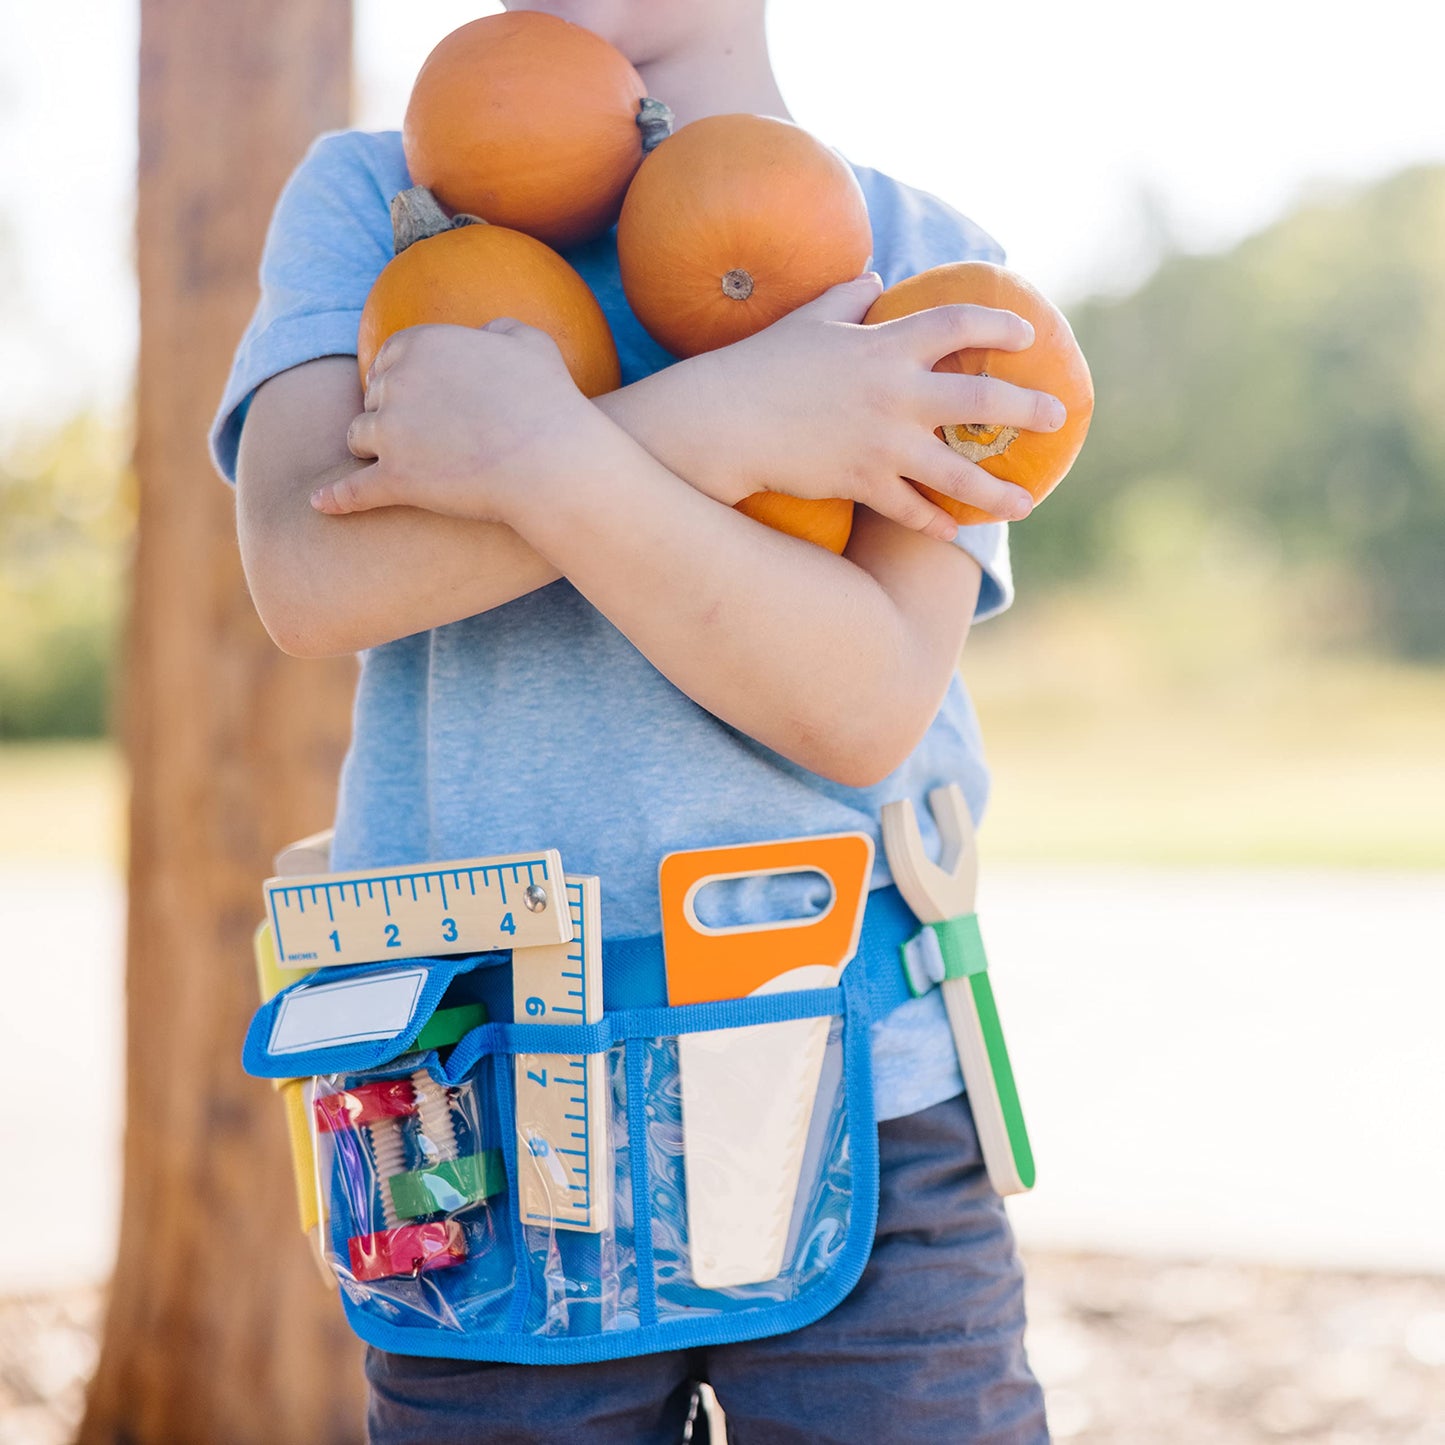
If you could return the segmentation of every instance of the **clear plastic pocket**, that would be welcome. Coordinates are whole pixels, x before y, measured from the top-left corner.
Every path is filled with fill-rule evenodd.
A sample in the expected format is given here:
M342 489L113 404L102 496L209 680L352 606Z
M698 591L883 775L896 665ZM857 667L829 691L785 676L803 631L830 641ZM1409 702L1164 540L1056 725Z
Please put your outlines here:
M395 1324L466 1330L466 1317L509 1295L515 1274L506 1246L506 1178L495 1097L483 1075L451 1084L416 1057L413 1067L317 1078L311 1108L327 1260L349 1301Z
M648 1046L647 1072L661 1085L647 1090L647 1151L652 1190L652 1246L658 1316L663 1319L729 1311L799 1298L836 1262L847 1237L853 1195L847 1105L843 1089L842 1019L806 1018L689 1035Z
M544 1362L603 1358L790 1329L829 1309L857 1279L871 1239L875 1184L859 1193L855 1137L861 1125L865 1160L876 1160L865 1022L841 1015L843 990L816 991L810 1000L779 998L614 1013L568 1038L525 1025L489 1025L441 1066L433 1054L369 1072L318 1079L313 1107L319 1188L330 1211L328 1256L355 1328L372 1343L402 1352ZM560 1065L567 1109L538 1126L527 1080ZM539 1042L592 1042L610 1034L606 1047L550 1056L534 1052Z

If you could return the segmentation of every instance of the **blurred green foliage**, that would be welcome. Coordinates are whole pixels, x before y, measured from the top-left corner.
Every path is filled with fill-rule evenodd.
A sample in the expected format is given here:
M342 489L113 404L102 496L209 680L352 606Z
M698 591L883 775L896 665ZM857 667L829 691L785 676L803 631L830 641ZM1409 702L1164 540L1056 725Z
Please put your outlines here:
M0 741L45 737L93 737L107 730L135 514L134 489L128 465L129 439L121 424L89 415L78 417L49 435L13 440L0 453Z
M1132 582L1141 568L1159 575L1208 574L1226 589L1239 577L1276 579L1296 640L1313 646L1344 643L1422 661L1445 655L1445 167L1414 168L1345 197L1309 204L1223 255L1168 257L1142 289L1123 299L1085 303L1070 314L1095 378L1098 405L1089 441L1069 481L1014 536L1022 596L1079 581Z

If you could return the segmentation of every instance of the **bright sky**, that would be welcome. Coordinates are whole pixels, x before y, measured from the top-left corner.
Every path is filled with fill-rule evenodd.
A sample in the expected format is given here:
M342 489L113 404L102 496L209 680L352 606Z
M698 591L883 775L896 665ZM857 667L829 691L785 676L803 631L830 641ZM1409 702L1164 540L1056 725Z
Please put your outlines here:
M848 155L938 193L1001 239L1014 266L1063 303L1100 289L1122 290L1147 273L1165 234L1190 249L1217 249L1268 222L1301 198L1424 160L1445 161L1445 109L1437 98L1445 9L1435 0L1216 0L1207 6L1128 0L772 0L770 28L778 75L797 120ZM136 0L75 0L48 6L31 1L6 6L6 44L0 58L0 431L44 422L92 400L111 404L126 394L135 342L130 226L134 144ZM440 35L494 6L485 0L357 0L357 123L371 128L397 125L415 69Z

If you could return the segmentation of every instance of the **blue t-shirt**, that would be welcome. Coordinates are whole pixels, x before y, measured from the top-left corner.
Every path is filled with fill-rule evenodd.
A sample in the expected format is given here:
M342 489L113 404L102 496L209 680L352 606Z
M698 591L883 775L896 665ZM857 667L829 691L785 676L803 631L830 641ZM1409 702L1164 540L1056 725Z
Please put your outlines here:
M667 851L853 830L869 831L878 847L872 887L891 882L881 846L880 811L893 798L913 798L926 844L938 847L925 796L934 787L957 780L978 819L989 789L976 718L957 674L927 734L904 764L874 787L848 788L792 762L701 708L675 686L563 578L489 612L367 650L362 654L352 740L342 771L332 865L342 869L557 847L569 871L601 876L604 935L621 939L659 933L657 863ZM354 355L364 298L392 253L389 203L409 183L399 133L343 132L320 137L283 190L265 242L258 307L238 349L210 439L216 465L233 482L240 434L252 393L270 376L323 355ZM873 265L887 285L937 264L968 259L1003 260L999 247L978 227L939 201L876 172L856 167L875 236ZM898 1117L952 1097L964 1086L937 990L874 1024L873 1049L879 1116ZM614 235L609 234L564 253L589 284L611 323L626 385L674 361L639 327L620 288ZM716 889L704 921L713 925L806 915L827 905L827 891L795 876ZM984 567L977 619L1000 612L1012 598L1006 526L960 527L956 542Z

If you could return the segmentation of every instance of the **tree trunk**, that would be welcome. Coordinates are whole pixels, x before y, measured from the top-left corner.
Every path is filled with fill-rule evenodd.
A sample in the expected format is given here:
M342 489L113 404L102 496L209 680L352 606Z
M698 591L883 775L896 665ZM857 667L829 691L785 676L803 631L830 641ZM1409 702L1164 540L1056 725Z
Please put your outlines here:
M123 1223L102 1349L79 1438L83 1442L340 1445L363 1437L360 1350L318 1277L297 1224L281 1104L268 1083L245 1078L238 1062L245 1026L257 1000L250 940L270 855L281 843L329 823L354 674L350 662L299 662L279 654L260 628L244 586L235 543L233 502L206 458L205 431L256 293L255 270L266 223L282 183L316 133L348 121L351 0L142 0L138 222L141 328L136 458L141 490L124 723L132 776L128 943L128 1072Z

